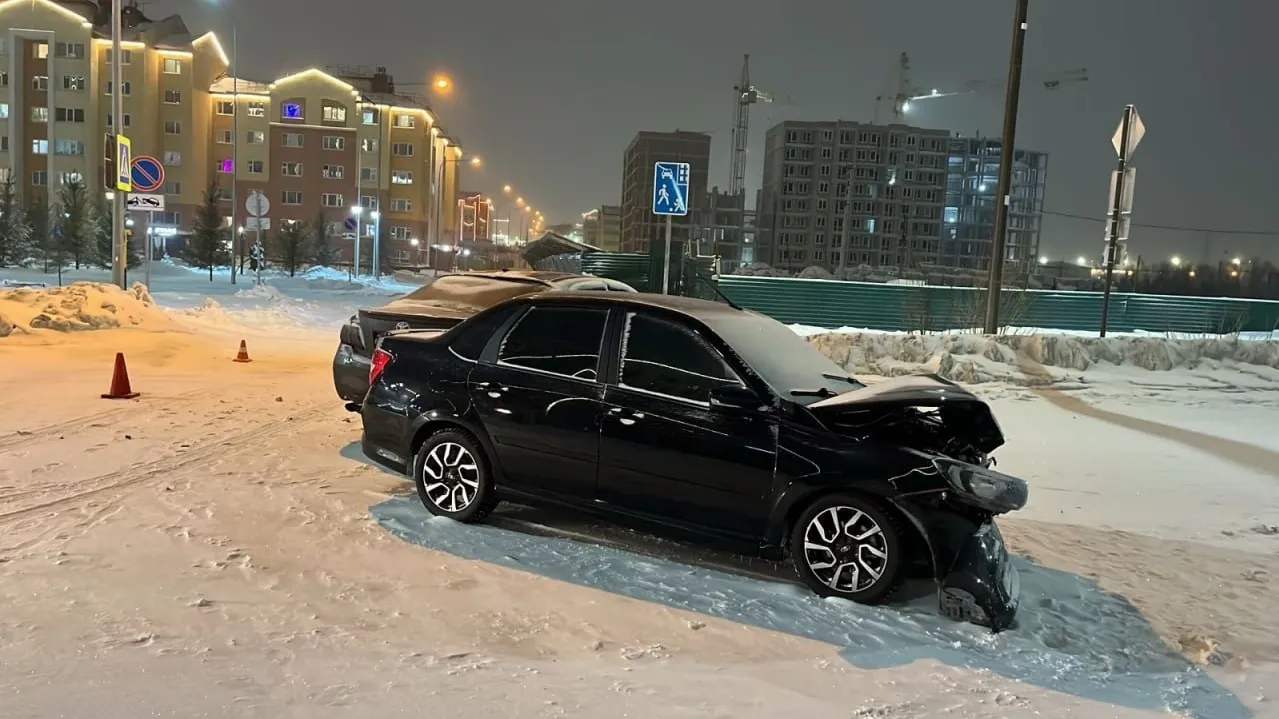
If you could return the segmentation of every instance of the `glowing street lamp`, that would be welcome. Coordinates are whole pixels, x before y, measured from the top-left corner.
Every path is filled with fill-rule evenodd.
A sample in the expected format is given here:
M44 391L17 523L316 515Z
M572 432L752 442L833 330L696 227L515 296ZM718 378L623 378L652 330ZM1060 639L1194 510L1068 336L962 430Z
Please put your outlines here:
M1182 263L1182 259L1178 256L1173 256L1170 261L1171 265L1174 267L1180 267Z

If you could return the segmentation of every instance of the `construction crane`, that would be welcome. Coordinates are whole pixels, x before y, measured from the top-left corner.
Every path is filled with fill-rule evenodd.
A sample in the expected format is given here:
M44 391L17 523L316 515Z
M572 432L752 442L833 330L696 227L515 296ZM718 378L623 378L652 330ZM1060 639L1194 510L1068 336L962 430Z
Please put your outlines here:
M897 91L891 98L883 95L877 97L876 124L879 120L878 112L885 100L892 99L892 123L900 123L916 101L970 94L999 88L1004 85L1004 80L977 80L966 83L960 91L943 91L936 89L925 91L913 85L910 78L910 60L908 54L903 52L899 57L897 75ZM1048 90L1055 90L1064 84L1082 82L1089 80L1086 68L1079 68L1025 78L1032 82L1038 83Z
M730 173L729 194L736 195L744 192L746 167L746 156L749 137L749 123L750 105L761 102L774 103L776 98L771 94L761 90L751 84L749 74L749 54L744 56L740 80L734 88L735 96L735 117L732 135L733 145Z

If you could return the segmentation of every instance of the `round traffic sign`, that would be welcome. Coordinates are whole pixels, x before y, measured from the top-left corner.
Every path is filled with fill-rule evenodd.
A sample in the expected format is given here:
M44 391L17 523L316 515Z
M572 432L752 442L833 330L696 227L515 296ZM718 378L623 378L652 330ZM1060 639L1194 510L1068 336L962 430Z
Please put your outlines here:
M357 219L353 217L347 217L344 222L344 228L348 231L354 231L357 229L358 223Z
M132 161L130 173L134 192L148 193L158 189L163 185L165 177L164 167L156 158L149 156L135 156Z
M263 217L269 212L271 204L265 194L257 190L253 190L249 194L245 202L245 206L249 215L255 217Z

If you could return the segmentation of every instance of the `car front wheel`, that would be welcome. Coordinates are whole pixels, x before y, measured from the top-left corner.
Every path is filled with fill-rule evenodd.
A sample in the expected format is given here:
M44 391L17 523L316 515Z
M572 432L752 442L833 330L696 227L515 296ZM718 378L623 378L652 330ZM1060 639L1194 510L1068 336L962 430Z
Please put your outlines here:
M488 515L497 505L491 472L483 449L475 439L465 432L452 429L442 429L432 434L421 446L414 460L414 479L420 500L430 513L464 522L476 522Z
M803 512L791 530L790 555L800 580L820 596L845 598L863 604L877 604L886 600L900 585L904 578L903 559L904 544L896 522L873 502L855 495L839 494L820 498Z

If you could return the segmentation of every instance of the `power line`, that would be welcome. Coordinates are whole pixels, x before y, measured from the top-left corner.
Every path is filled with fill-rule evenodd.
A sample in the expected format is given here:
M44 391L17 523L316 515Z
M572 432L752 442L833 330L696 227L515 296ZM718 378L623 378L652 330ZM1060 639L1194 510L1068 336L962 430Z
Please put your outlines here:
M1242 230L1151 224L1137 223L1133 222L1130 226L1152 229L1218 234L1223 235L1252 236L1279 236L1279 231ZM1102 218L1072 213L1058 212L1043 209L1042 214L1078 220L1084 220L1101 223L1106 221Z

